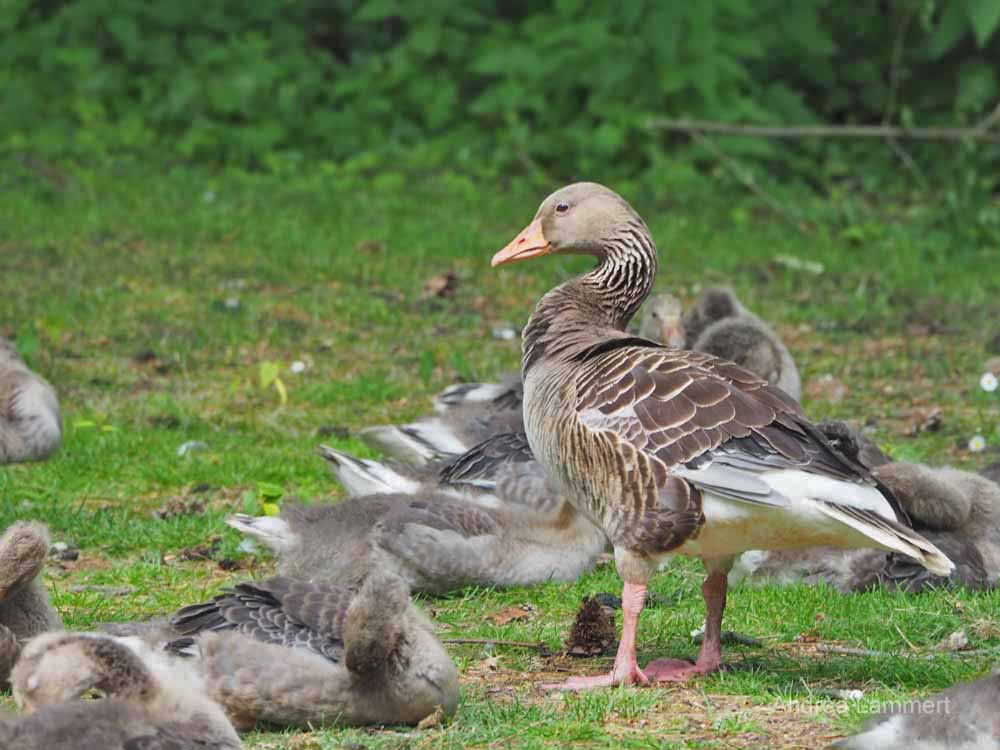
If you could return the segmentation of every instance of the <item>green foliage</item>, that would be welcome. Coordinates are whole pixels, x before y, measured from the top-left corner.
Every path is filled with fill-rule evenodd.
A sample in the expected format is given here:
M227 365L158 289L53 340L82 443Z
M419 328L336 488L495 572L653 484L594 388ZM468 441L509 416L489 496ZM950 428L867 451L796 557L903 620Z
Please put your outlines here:
M86 157L159 145L182 157L271 166L318 155L338 163L386 164L401 147L420 150L428 164L517 166L539 175L564 177L646 172L665 148L690 143L684 136L653 133L646 126L653 115L754 123L899 122L907 125L974 124L992 108L998 94L1000 4L993 0L904 0L845 4L829 0L705 0L689 3L552 0L546 3L457 0L405 3L394 0L284 0L150 3L143 0L10 0L0 16L0 108L0 149ZM819 162L832 178L857 163L857 145L825 142L796 143L727 138L722 144L732 154L803 174ZM994 181L996 153L988 166L979 151L943 161L979 164L974 180ZM937 145L914 150L918 163L934 164L959 150ZM899 163L881 144L864 144L879 149L895 169Z

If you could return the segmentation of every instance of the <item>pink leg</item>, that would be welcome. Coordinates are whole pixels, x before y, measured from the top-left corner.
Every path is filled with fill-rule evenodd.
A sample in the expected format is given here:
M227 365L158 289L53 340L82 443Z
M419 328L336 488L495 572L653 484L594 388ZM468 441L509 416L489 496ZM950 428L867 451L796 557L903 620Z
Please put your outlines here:
M722 620L725 607L727 591L727 574L721 571L709 572L702 586L702 590L706 605L706 620L704 638L696 664L685 661L669 659L656 660L647 665L645 672L650 680L678 682L717 671L721 664L721 646Z
M581 690L625 684L648 684L648 678L638 666L636 651L636 633L640 615L646 598L646 585L642 583L634 583L625 581L622 598L623 624L622 635L611 674L589 677L573 677L562 683L542 685L543 689L574 690Z

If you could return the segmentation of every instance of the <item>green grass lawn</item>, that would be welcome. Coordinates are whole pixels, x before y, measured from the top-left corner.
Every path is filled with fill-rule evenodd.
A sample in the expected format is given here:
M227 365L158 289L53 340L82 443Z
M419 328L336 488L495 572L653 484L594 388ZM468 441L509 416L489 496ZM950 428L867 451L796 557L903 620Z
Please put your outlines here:
M489 379L518 366L519 343L494 339L493 327L522 324L540 294L590 261L560 258L496 271L488 259L528 222L546 191L534 186L401 171L361 178L318 166L297 174L215 173L196 168L142 169L129 162L88 169L9 164L0 178L0 335L14 335L28 359L60 392L66 424L64 448L49 463L0 469L0 528L19 518L40 518L57 539L81 547L80 560L52 562L46 580L68 628L161 614L213 594L221 585L270 572L270 561L238 552L239 536L221 520L229 511L254 512L285 497L331 500L341 495L313 448L320 441L370 456L351 433L367 424L404 420L429 410L432 394L456 380ZM1000 330L1000 278L995 247L957 246L945 231L918 218L824 220L805 233L706 179L704 187L630 196L653 230L662 258L659 285L691 301L698 286L727 282L784 336L803 370L808 414L870 421L881 443L896 456L974 468L998 458L1000 396L979 390L978 377ZM987 672L990 655L911 657L963 628L976 649L1000 647L1000 593L842 594L798 587L732 591L725 627L762 638L762 648L734 647L727 652L734 669L683 688L617 690L582 696L545 695L535 687L565 670L596 674L609 660L580 661L504 646L456 645L450 648L463 674L463 701L454 721L437 728L264 733L248 736L249 747L270 748L815 747L859 724L871 701L852 705L811 695L813 689L860 686L873 701L922 695ZM475 590L423 602L447 636L539 641L558 652L582 596L621 586L607 565L574 584L501 591ZM689 635L703 616L698 565L681 560L651 584L664 603L646 612L640 628L640 657L695 654ZM816 654L815 643L831 641L893 654L862 657ZM533 618L496 627L488 614L522 602L534 605ZM834 403L810 384L828 374L847 386L846 396ZM774 262L782 254L820 262L825 270L817 275ZM454 273L455 293L443 298L424 292L429 280ZM988 450L974 455L965 445L975 433L985 436ZM918 430L933 409L941 409L937 430ZM261 383L277 371L288 397ZM206 446L181 457L177 448L191 440ZM154 512L170 507L190 510L161 517ZM292 374L292 361L306 362L305 372ZM116 596L98 586L128 587Z

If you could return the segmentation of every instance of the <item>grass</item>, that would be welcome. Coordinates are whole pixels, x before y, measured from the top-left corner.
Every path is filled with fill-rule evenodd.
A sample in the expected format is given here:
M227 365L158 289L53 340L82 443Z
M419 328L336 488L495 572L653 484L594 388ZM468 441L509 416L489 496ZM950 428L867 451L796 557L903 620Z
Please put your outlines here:
M214 593L223 584L271 571L269 560L244 555L223 516L293 496L324 501L341 495L312 449L319 440L368 456L350 433L367 424L404 420L429 410L431 395L455 380L489 379L518 366L518 344L490 336L497 325L521 325L535 300L557 281L586 267L586 259L558 259L495 272L487 259L530 219L544 191L517 184L483 184L465 176L394 173L363 179L321 169L271 176L177 167L159 170L122 162L97 169L60 167L41 173L9 163L0 185L0 335L10 335L61 394L66 421L65 446L49 463L0 469L0 527L25 516L44 520L56 539L81 547L81 559L51 563L46 581L68 627L161 614ZM941 654L930 660L905 658L911 644L923 650L963 627L977 648L1000 646L1000 593L841 594L819 588L736 589L730 599L725 627L765 639L765 648L730 648L733 670L683 688L610 691L580 696L544 695L538 682L605 669L607 660L576 661L507 647L455 646L452 652L463 673L464 699L455 720L433 729L325 730L249 735L250 748L815 747L857 725L874 702L925 694L985 673L989 660ZM807 235L708 182L699 192L638 196L635 203L651 225L663 257L660 284L691 300L699 284L731 283L750 307L774 322L797 356L806 384L828 374L848 386L838 403L807 387L806 409L812 416L866 419L895 456L976 468L997 456L967 452L968 437L982 433L993 452L1000 441L1000 399L976 386L1000 319L1000 275L989 269L997 249L954 245L941 229L907 222L821 223ZM539 641L558 651L582 596L620 588L613 568L603 567L574 584L507 590L471 590L423 602L448 635ZM695 654L688 634L702 623L698 565L680 560L651 585L667 604L647 611L640 628L640 657ZM839 641L897 655L859 658L816 654L814 641ZM528 601L536 607L535 618L495 627L486 615ZM868 699L856 705L815 697L810 689L864 687ZM773 262L781 254L819 261L826 270L817 276ZM425 283L450 272L458 284L450 298L424 294ZM916 429L933 408L942 410L936 431ZM216 536L207 559L185 559ZM153 511L171 506L197 511L158 517ZM204 445L180 457L178 447L193 440ZM126 595L110 595L99 586L128 587ZM287 404L272 381L276 373L287 393ZM307 364L303 373L289 371L293 360Z

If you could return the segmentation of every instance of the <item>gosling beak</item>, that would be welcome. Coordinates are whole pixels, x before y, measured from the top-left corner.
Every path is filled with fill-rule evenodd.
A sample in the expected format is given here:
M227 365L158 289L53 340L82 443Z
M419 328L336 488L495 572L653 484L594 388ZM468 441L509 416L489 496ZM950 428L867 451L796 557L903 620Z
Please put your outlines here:
M685 336L683 326L679 324L668 325L663 325L662 333L662 337L661 341L669 346L676 348L684 348L685 344Z
M491 266L496 267L502 265L545 255L551 252L551 245L545 237L542 228L540 219L536 219L530 224L508 245L494 255L491 261Z

